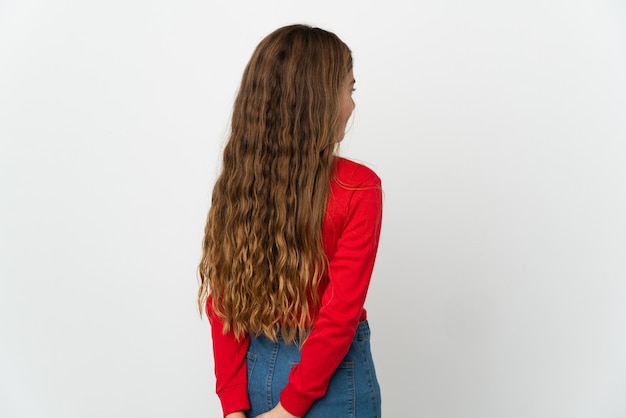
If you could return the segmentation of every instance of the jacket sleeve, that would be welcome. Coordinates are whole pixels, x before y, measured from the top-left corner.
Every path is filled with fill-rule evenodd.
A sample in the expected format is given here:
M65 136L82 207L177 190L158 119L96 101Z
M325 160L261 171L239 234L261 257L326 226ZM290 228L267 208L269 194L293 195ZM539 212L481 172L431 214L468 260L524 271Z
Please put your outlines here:
M247 374L246 355L249 345L249 340L247 336L237 340L232 331L223 334L223 321L213 312L211 295L209 296L206 306L207 315L211 326L216 384L216 392L220 400L224 415L234 412L250 409L247 387Z
M303 416L315 401L326 393L330 379L340 363L347 353L353 340L364 305L377 251L380 233L382 214L382 191L379 178L374 175L374 180L370 180L368 187L354 189L350 191L345 222L338 238L336 250L333 256L329 259L328 272L329 283L322 296L321 307L312 329L302 348L300 362L291 371L288 383L281 393L281 403L286 410L295 416Z

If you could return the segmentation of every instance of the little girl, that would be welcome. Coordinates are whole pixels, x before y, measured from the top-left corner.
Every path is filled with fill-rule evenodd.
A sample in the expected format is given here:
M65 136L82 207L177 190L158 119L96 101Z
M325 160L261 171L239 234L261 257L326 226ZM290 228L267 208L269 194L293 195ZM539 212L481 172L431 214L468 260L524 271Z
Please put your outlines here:
M205 309L211 325L217 390L225 418L255 417L366 418L381 416L381 398L369 344L370 332L364 305L378 246L382 213L382 191L379 177L367 167L334 154L355 105L352 96L354 82L351 51L334 33L302 25L292 25L275 30L259 43L245 70L234 106L229 140L224 150L222 171L213 189L212 202L207 219L199 273L201 280L198 298L201 311Z

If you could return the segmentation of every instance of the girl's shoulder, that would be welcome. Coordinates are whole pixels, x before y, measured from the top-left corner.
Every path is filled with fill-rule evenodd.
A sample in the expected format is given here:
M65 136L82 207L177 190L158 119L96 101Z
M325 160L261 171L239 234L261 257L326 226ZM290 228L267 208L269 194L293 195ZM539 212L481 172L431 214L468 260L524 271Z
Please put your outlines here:
M336 177L339 182L345 184L355 187L364 188L377 188L381 187L381 181L377 174L370 168L362 164L343 157L337 157L336 166Z

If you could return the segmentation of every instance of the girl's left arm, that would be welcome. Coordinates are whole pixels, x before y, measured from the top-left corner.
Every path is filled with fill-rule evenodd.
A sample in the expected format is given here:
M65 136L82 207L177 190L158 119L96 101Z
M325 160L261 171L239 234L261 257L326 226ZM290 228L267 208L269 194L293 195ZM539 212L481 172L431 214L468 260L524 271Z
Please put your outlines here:
M348 194L348 199L346 220L337 243L337 248L329 262L328 271L329 283L322 297L322 305L312 330L302 348L300 361L291 371L288 384L281 393L280 399L283 406L293 414L305 414L315 400L323 396L327 390L330 378L349 349L355 334L367 294L379 242L382 214L382 189L378 177L372 174L372 177Z

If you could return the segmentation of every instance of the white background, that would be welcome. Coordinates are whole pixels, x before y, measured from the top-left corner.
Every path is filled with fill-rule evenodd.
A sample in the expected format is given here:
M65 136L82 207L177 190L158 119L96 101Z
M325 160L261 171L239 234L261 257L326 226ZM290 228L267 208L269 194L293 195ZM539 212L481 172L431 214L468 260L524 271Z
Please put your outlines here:
M620 1L579 0L545 1L268 1L126 0L90 1L0 0L0 417L93 418L108 417L218 417L208 323L195 312L196 270L211 187L218 170L233 99L245 64L261 38L279 26L301 21L335 31L354 51L357 109L340 153L368 164L382 177L385 191L385 216L379 254L368 301L374 355L383 392L384 416L443 418L622 418L626 416L626 33L626 5Z

